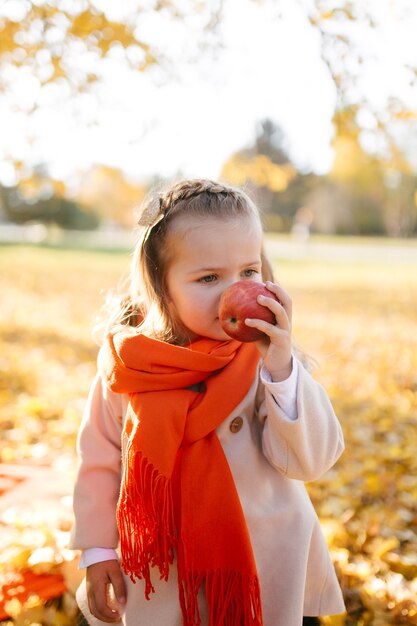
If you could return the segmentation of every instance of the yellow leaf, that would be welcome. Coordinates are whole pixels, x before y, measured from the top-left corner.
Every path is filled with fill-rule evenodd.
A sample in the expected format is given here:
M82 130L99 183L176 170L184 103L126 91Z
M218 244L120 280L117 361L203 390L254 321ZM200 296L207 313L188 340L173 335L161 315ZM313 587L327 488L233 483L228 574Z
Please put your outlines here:
M324 626L345 626L346 622L346 614L340 614L342 615L327 616L323 617L320 619L320 623Z
M331 11L322 12L319 17L319 20L326 20L331 19L334 15L334 10L329 10Z

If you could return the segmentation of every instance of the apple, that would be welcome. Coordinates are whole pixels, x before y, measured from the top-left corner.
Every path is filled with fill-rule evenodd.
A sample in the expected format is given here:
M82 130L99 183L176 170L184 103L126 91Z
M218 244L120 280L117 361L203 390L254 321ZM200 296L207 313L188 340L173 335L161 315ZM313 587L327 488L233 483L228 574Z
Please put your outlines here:
M252 342L264 338L264 333L257 329L248 326L244 323L246 318L258 319L263 320L271 324L276 324L275 316L268 308L263 306L257 302L257 296L262 295L279 300L271 291L267 289L264 283L244 280L231 284L222 294L219 304L219 321L224 331L232 338L242 342Z

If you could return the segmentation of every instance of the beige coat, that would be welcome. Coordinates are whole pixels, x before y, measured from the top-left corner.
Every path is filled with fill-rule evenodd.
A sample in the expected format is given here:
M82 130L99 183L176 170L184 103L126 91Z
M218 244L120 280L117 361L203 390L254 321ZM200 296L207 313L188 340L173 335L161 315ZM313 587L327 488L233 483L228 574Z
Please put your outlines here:
M301 626L303 614L310 616L336 614L344 611L342 595L317 517L303 483L317 479L333 466L343 450L343 434L326 392L299 363L297 387L297 419L291 422L283 412L273 397L274 383L262 383L258 376L246 397L216 430L229 463L241 501L251 539L261 585L264 626ZM120 447L122 423L126 412L128 398L104 389L98 376L92 387L79 436L80 467L74 493L74 508L76 521L72 536L72 547L76 549L117 547L118 541L115 513L120 483ZM129 626L182 626L176 583L175 563L168 582L160 581L156 574L153 581L157 592L149 601L145 600L142 581L132 584L127 578L128 600L123 623ZM83 585L78 592L78 602L92 625L105 624L89 616ZM202 625L207 624L202 597Z

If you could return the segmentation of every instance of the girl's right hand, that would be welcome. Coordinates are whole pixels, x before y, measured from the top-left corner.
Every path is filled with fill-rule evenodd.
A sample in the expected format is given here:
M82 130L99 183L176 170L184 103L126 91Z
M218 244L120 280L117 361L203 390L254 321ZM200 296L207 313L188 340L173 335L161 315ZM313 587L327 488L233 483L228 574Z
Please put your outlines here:
M86 580L87 595L90 612L96 617L104 622L115 623L120 621L126 601L126 587L118 560L108 560L102 562L96 563L87 567ZM111 586L114 592L112 597L111 590Z

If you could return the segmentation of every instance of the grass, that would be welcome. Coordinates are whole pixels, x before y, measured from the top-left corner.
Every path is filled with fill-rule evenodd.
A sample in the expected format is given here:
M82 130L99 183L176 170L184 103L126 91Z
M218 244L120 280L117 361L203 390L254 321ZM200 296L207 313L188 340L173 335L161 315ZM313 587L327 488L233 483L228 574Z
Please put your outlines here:
M413 263L367 262L302 258L285 260L280 252L272 259L278 279L293 297L294 338L298 345L318 362L313 375L326 386L345 431L346 451L335 468L308 488L322 523L343 588L348 610L347 616L322 622L334 626L376 626L417 624L417 439L417 271ZM50 463L66 454L73 460L75 438L90 383L94 375L97 350L90 333L106 292L114 287L129 267L129 252L112 253L12 246L0 247L2 304L0 314L0 424L3 442L2 460L14 463ZM58 607L54 623L73 624L71 610ZM16 567L24 567L36 547L25 546L25 556L14 562ZM57 545L52 528L44 536L45 545ZM14 624L25 623L25 607L19 607ZM13 531L14 546L24 541L18 531ZM48 623L43 613L34 621ZM0 572L11 565L0 561Z

